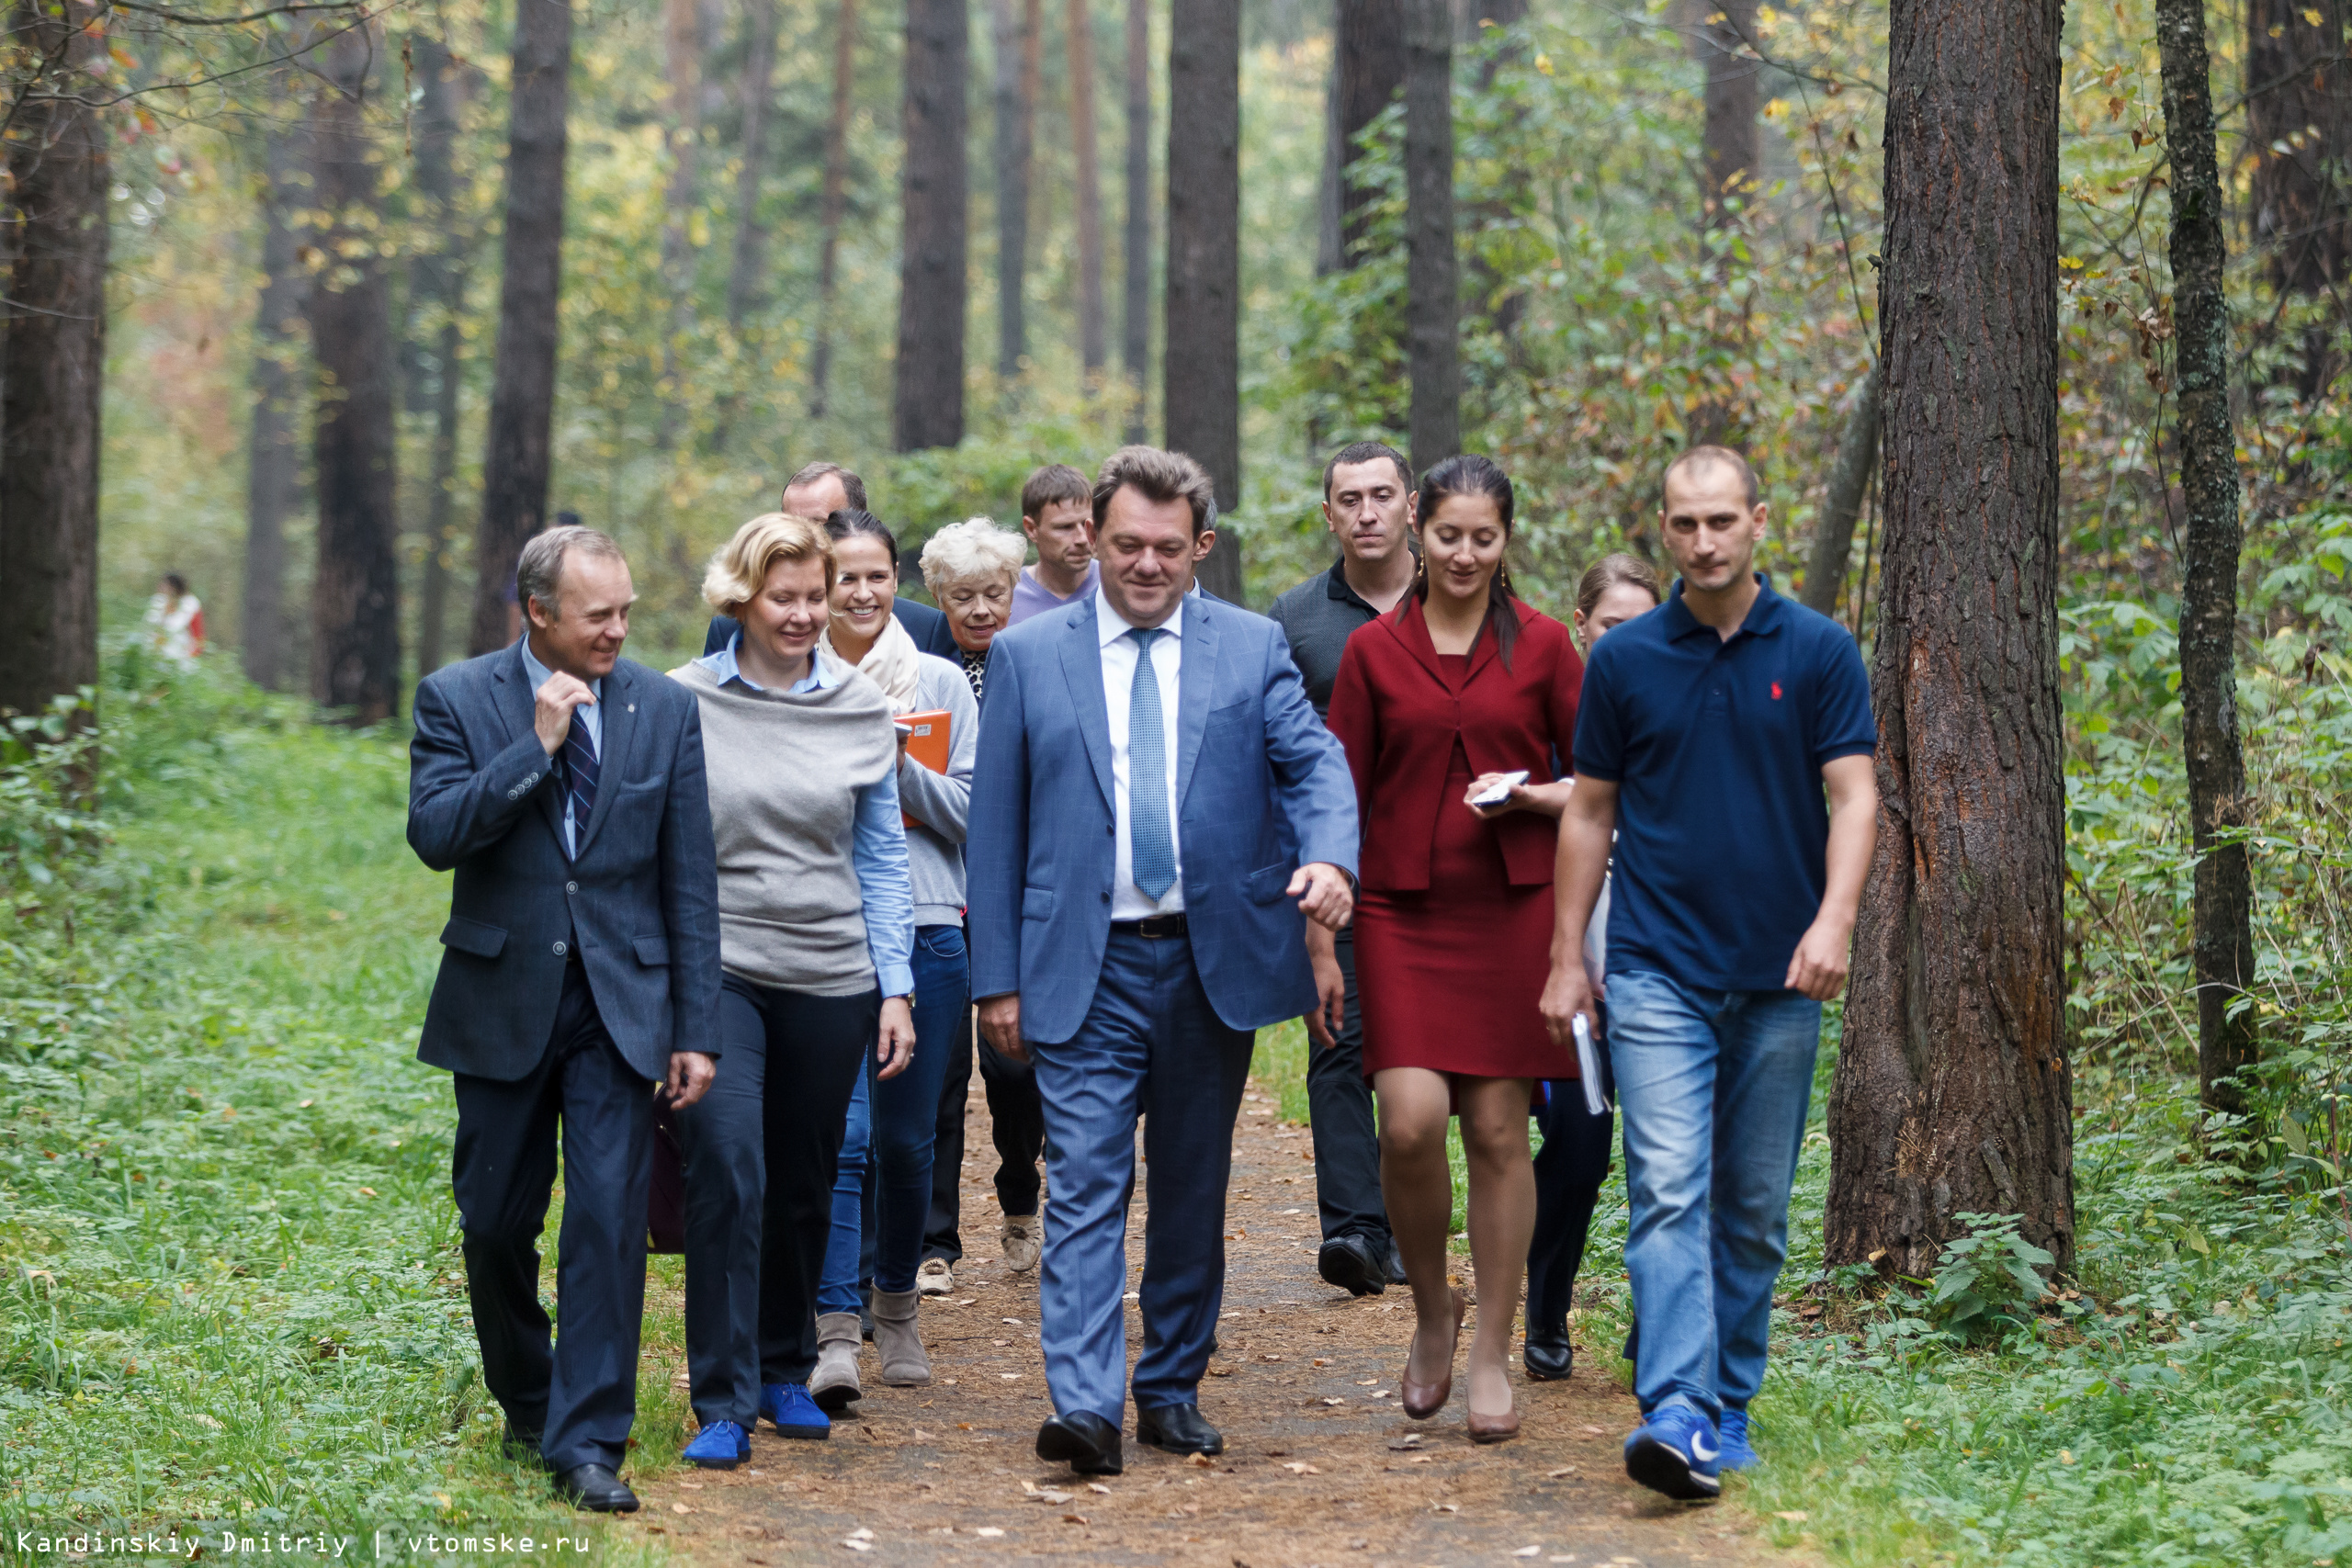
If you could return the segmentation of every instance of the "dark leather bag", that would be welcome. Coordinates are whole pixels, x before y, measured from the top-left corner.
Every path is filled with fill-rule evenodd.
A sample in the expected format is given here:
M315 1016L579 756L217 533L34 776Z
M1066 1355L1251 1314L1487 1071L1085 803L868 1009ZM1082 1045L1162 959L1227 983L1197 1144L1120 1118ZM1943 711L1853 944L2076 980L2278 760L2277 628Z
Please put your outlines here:
M647 1222L649 1240L648 1250L653 1254L680 1255L685 1250L685 1200L683 1154L675 1109L666 1099L657 1100Z

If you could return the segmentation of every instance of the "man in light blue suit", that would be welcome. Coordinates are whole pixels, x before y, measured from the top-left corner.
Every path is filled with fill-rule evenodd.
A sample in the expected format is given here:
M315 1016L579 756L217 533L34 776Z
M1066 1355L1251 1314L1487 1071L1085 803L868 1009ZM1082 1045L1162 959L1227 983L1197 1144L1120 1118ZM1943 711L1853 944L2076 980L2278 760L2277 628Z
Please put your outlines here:
M982 1030L1000 1052L1034 1064L1045 1111L1049 1197L1040 1290L1043 1347L1056 1414L1039 1431L1037 1453L1085 1474L1118 1473L1126 1390L1125 1233L1138 1115L1144 1117L1148 1211L1140 1300L1146 1343L1133 1377L1138 1441L1179 1452L1218 1453L1224 1441L1196 1405L1222 1301L1225 1195L1234 1127L1257 1030L1323 1007L1306 953L1301 913L1336 931L1350 919L1359 839L1354 792L1342 751L1315 716L1281 631L1272 621L1187 591L1214 541L1211 480L1189 457L1132 446L1107 459L1093 487L1091 536L1102 574L1095 594L999 635L989 653L967 850L973 980Z

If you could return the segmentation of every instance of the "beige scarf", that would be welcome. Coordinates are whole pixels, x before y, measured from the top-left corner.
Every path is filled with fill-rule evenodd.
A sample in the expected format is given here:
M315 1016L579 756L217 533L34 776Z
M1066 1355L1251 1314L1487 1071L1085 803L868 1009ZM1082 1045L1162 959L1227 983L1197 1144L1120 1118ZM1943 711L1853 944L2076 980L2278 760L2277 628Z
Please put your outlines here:
M895 615L886 615L886 626L856 667L883 689L895 714L911 711L917 703L920 651ZM820 648L836 658L843 658L835 647L829 627L820 639Z

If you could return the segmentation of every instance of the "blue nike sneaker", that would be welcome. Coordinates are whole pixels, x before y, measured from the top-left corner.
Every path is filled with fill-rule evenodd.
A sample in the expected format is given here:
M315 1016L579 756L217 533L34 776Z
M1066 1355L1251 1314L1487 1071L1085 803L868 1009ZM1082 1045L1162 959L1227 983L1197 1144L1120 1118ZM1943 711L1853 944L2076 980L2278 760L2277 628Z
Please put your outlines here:
M722 1420L705 1425L683 1450L683 1459L699 1468L730 1470L750 1457L749 1437L744 1428L737 1423Z
M1678 1501L1713 1500L1720 1495L1719 1459L1716 1432L1706 1417L1678 1404L1654 1412L1627 1439L1624 1451L1627 1473L1634 1481Z
M1747 1414L1745 1410L1726 1407L1719 1424L1719 1466L1724 1471L1745 1472L1756 1468L1760 1461L1749 1440Z
M771 1422L782 1437L794 1438L828 1439L831 1425L829 1417L814 1401L806 1383L775 1383L762 1386L759 1415Z

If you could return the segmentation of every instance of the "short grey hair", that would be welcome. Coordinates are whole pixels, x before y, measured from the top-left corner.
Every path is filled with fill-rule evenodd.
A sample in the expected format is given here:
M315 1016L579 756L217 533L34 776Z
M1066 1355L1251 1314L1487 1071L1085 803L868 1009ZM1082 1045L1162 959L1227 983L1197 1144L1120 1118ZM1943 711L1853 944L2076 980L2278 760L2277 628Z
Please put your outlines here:
M1026 558L1028 544L1023 535L1001 527L991 518L978 516L940 529L924 547L920 562L926 586L936 595L956 582L1016 577Z
M550 528L531 537L523 547L516 569L517 601L526 608L532 598L540 601L553 619L560 616L559 584L566 555L572 549L595 558L627 561L618 543L602 532L582 526L571 525Z

